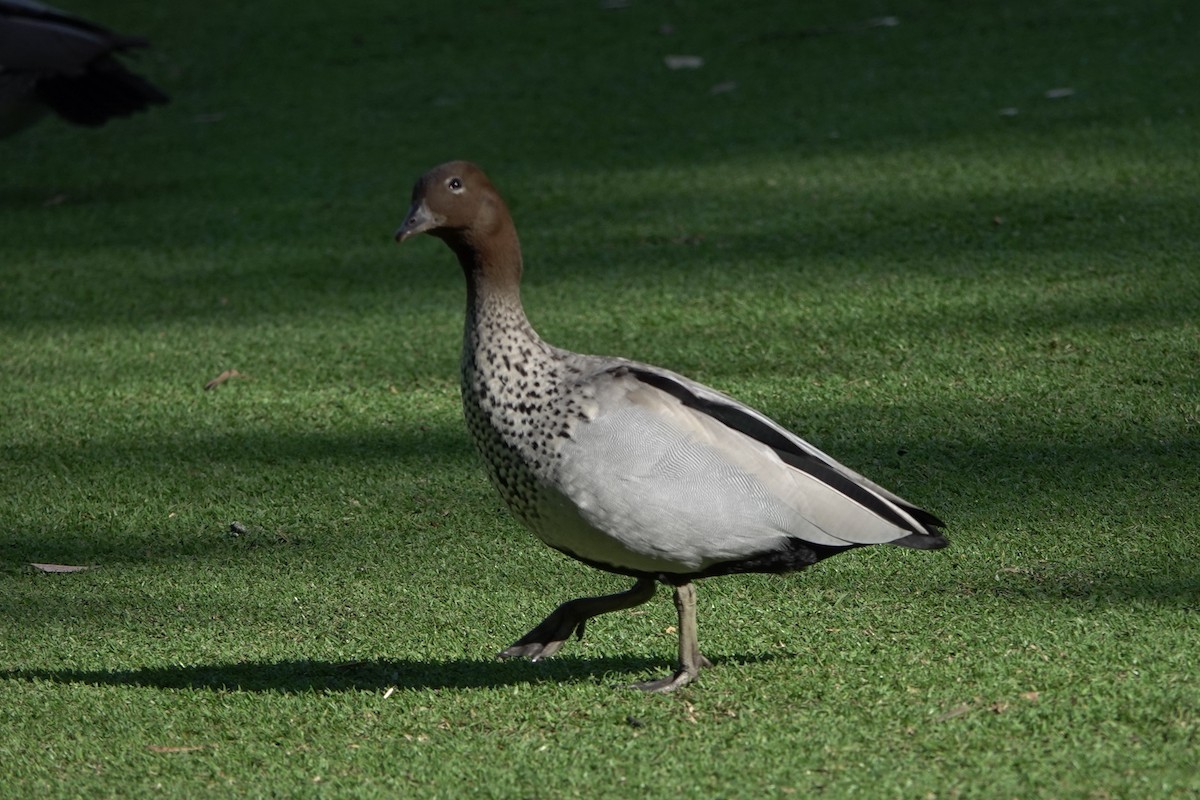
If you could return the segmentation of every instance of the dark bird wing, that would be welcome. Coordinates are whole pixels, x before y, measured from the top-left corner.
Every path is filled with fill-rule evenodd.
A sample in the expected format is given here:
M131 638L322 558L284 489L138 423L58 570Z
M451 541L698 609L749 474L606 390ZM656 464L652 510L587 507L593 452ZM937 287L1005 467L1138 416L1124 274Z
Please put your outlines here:
M115 56L132 49L148 46L145 39L115 33L99 25L29 0L0 0L0 129L11 133L37 116L30 113L30 105L40 103L69 121L80 125L97 126L114 117L127 116L156 104L168 103L169 97L153 84L126 68Z

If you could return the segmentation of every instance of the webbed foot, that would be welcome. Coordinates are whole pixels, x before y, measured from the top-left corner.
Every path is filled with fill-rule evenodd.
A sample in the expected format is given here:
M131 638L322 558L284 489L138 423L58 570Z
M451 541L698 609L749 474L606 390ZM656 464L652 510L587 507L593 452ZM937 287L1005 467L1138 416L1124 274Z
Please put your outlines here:
M596 597L580 598L562 604L533 629L497 655L500 659L515 658L527 658L534 661L553 656L572 635L582 638L587 620L601 614L631 608L646 602L654 595L655 582L648 578L639 578L632 588L624 592Z

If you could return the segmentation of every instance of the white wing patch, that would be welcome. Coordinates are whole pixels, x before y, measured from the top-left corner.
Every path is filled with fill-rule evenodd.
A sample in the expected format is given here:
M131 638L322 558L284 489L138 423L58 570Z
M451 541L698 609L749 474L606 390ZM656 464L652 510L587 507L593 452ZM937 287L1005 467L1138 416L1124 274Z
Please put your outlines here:
M559 488L579 515L574 524L561 525L558 532L543 531L548 542L588 559L631 569L674 572L698 570L717 562L739 560L783 546L787 538L798 538L815 544L839 546L888 542L911 534L809 474L785 464L769 446L728 427L707 414L683 405L677 398L630 375L610 372L592 377L597 413L574 429L570 440L563 443Z

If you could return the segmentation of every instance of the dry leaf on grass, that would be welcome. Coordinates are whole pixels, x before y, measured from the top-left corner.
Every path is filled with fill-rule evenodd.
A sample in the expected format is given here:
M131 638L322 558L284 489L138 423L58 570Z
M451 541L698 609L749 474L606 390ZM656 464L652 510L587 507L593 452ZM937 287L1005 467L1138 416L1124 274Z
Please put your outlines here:
M704 62L703 58L699 56L689 55L668 55L664 57L664 62L668 69L674 70L693 69L697 69L703 66Z
M984 708L996 714L1002 714L1012 708L1012 702L1000 700L983 705L981 698L976 697L973 703L967 702L961 703L934 717L933 722L938 723L966 715L977 708ZM1023 692L1018 695L1020 699L1029 702L1037 702L1040 696L1037 690Z
M1071 96L1075 93L1075 89L1068 87L1060 87L1056 88L1052 88L1045 91L1044 96L1048 99L1059 99Z
M961 703L934 718L933 722L942 722L965 715L971 711L971 705L967 703Z
M176 746L154 745L147 745L147 749L156 753L166 753L170 754L177 753L187 753L205 750L215 748L216 744L206 744L186 746Z
M43 563L33 563L29 565L37 571L48 573L71 573L84 571L90 569L90 566L70 565Z
M235 369L229 369L224 371L219 375L205 384L204 390L208 391L215 388L232 379L244 377Z

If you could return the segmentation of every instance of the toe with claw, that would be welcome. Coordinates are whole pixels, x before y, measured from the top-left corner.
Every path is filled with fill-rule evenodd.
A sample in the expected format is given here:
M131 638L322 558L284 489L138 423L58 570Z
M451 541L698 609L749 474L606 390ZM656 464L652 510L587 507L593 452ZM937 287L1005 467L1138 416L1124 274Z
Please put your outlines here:
M553 656L572 635L582 638L588 619L601 614L633 607L647 602L653 595L656 583L650 578L639 578L632 588L624 592L596 597L580 598L562 604L538 625L503 651L497 654L500 659L517 658L527 658L534 661Z

